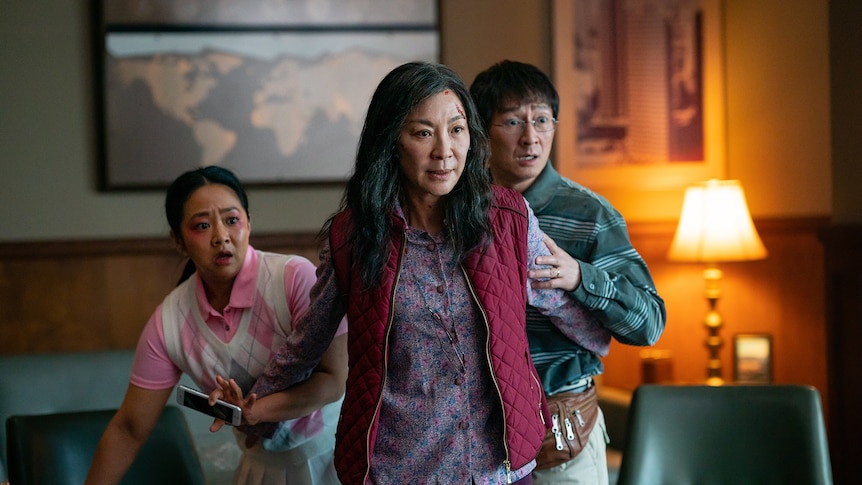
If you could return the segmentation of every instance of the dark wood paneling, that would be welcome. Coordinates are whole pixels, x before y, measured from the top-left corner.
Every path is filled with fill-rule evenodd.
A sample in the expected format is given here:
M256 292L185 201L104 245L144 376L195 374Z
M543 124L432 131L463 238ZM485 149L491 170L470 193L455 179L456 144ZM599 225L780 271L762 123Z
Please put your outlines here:
M835 483L853 483L857 478L856 462L862 451L859 439L862 434L862 416L859 412L859 406L862 401L862 366L859 362L860 344L862 340L862 226L835 226L824 229L821 235L825 250L826 286L826 323L828 343L829 391L830 398L829 405L830 425L828 429Z
M0 354L18 354L134 348L141 330L156 307L175 285L184 264L170 241L164 238L48 242L0 244ZM317 263L317 247L314 234L273 234L252 237L251 244L258 249L302 255Z

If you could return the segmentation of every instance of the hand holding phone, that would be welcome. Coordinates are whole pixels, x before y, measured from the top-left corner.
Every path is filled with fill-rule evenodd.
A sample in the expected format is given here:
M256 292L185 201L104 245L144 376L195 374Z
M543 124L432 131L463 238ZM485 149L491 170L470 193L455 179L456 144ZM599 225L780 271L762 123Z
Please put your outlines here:
M240 407L218 399L214 406L210 406L208 402L209 396L199 391L180 384L177 388L176 398L179 404L190 408L215 418L222 420L231 425L236 426L241 425L242 415L242 411Z

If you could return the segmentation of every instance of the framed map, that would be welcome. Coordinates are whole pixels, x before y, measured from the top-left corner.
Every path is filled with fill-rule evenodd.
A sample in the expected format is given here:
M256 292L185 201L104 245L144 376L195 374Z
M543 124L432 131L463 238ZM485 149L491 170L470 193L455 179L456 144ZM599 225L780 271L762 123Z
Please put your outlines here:
M555 163L560 173L592 188L657 189L681 188L693 182L723 177L725 162L725 114L723 72L721 0L553 0L553 52L554 80L560 94L560 120L557 129Z
M97 48L100 134L100 185L103 190L132 189L162 189L185 170L213 164L231 169L248 185L338 183L346 181L352 166L367 107L376 84L394 67L411 60L439 61L439 17L436 1L347 0L322 2L311 0L280 2L266 0L102 0L95 2L98 29Z

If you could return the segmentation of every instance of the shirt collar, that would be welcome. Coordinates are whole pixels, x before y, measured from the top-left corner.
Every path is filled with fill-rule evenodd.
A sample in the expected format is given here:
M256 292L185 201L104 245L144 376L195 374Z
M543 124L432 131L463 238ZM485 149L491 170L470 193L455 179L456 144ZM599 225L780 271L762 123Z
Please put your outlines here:
M548 204L550 203L554 196L555 188L560 176L554 168L549 160L542 171L533 183L523 194L529 203L534 212L538 212Z
M229 302L226 308L251 308L256 289L257 272L259 264L259 257L256 251L249 244L243 265L234 281ZM205 315L221 315L208 302L202 280L195 273L196 296L201 313Z

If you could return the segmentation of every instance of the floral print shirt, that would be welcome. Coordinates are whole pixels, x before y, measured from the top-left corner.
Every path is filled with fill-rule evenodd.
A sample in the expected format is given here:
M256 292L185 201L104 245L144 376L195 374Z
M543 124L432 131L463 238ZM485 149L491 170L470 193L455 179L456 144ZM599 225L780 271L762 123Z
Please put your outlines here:
M449 248L445 231L434 237L423 230L408 227L406 249L395 295L393 326L390 334L388 370L384 386L377 435L371 463L371 483L460 483L493 484L514 482L528 475L535 466L534 462L508 473L504 465L505 452L501 398L491 377L485 347L487 327L468 288L465 275ZM306 316L308 328L332 326L346 311L339 299L334 269L327 246L321 251L317 285L312 292L312 307ZM526 285L528 303L544 312L553 320L591 322L583 309L561 290L533 289L527 280ZM529 208L529 263L532 268L536 257L549 254L536 218ZM267 372L254 389L261 396L286 388L296 377L277 372ZM292 359L290 369L304 369Z

